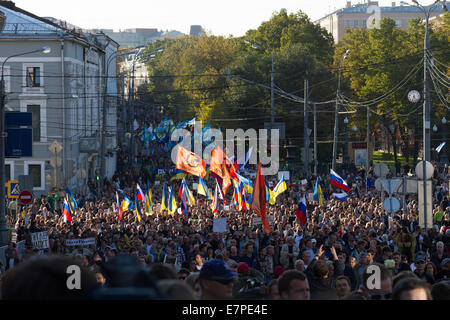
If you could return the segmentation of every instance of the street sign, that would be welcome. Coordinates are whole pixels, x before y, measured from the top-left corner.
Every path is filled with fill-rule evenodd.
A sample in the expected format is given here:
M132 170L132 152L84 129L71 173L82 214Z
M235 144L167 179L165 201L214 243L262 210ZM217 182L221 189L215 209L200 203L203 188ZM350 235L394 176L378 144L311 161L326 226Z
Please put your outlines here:
M401 182L401 179L381 179L381 183L386 192L391 195L397 187Z
M19 197L20 193L19 181L15 180L9 180L7 186L7 194L9 198L16 199Z
M415 170L417 175L420 180L424 180L424 176L425 176L425 180L431 179L432 175L433 175L434 169L433 165L428 161L426 161L425 169L426 171L425 175L423 172L423 161L420 161L416 166Z
M56 140L54 140L51 145L50 145L48 149L55 155L59 153L63 148L61 144Z
M60 167L62 164L62 159L60 158L52 157L50 160L50 164L53 168L58 167Z
M391 213L398 211L400 208L400 204L399 199L391 197L393 198L388 198L384 200L383 205L384 209L388 212Z
M389 169L388 168L386 164L382 163L375 163L374 170L376 176L381 177L385 177L387 174Z
M382 180L381 178L377 178L375 181L375 186L376 190L381 191L383 191L383 188L381 180Z
M25 205L30 204L32 202L33 196L31 192L27 190L25 190L20 193L19 198L20 202Z

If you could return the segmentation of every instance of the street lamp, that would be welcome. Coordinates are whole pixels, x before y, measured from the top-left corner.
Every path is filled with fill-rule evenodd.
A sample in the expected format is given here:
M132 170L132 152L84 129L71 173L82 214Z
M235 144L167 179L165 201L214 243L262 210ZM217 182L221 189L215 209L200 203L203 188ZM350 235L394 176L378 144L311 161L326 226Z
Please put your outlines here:
M334 133L333 146L332 165L332 169L336 171L337 146L338 124L338 122L339 102L340 94L341 74L342 70L342 65L344 60L348 59L348 54L350 53L350 49L348 49L342 58L340 62L338 80L338 84L336 96L335 118Z
M9 237L9 232L7 224L6 226L5 207L5 149L5 139L7 135L5 131L5 101L6 95L5 91L4 74L4 66L7 61L11 58L39 52L46 54L51 53L51 47L46 46L39 49L28 52L12 55L6 58L2 64L1 73L1 77L0 112L0 166L1 170L0 177L0 247L8 245Z
M271 74L271 122L273 128L274 120L274 56L272 48L271 50L271 67L272 65ZM262 46L255 42L251 40L246 39L245 38L244 43L251 44L252 48L257 49L264 48L262 49L269 50L268 48Z

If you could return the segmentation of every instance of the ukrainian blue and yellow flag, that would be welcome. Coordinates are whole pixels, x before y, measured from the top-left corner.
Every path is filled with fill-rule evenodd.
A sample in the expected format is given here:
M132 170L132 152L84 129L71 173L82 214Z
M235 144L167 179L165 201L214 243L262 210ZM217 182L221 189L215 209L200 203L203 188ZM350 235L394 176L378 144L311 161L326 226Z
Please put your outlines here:
M169 205L167 192L166 191L166 185L164 182L163 188L161 204L161 207L160 212L163 212L163 210L167 209Z
M282 193L287 190L287 185L284 179L284 176L282 176L281 180L279 182L275 187L273 190L274 195L275 199Z
M195 206L195 199L192 192L190 190L184 178L182 182L182 183L184 187L184 191L186 194L188 202L189 205L194 206Z
M133 202L124 194L124 199L123 197L121 208L122 206L122 211L125 212L134 208Z
M213 199L211 194L210 194L207 186L204 180L199 176L199 180L197 188L197 193L203 195L207 197L207 200L211 200Z
M73 195L68 187L66 185L66 194L65 199L66 199L72 215L74 214L76 208L78 208L77 203L74 196Z
M152 192L150 188L151 187L149 187L146 193L145 198L145 214L148 216L153 214L152 207L153 205Z
M173 189L169 187L168 187L170 194L169 196L168 207L169 214L173 215L176 212L177 208L176 200L173 193Z
M266 201L270 203L268 204L274 205L275 203L275 196L273 192L269 187L267 183L268 182L265 182L266 194Z
M317 177L316 182L313 195L313 199L314 201L318 201L321 206L323 205L323 195L321 187L319 183L318 179Z

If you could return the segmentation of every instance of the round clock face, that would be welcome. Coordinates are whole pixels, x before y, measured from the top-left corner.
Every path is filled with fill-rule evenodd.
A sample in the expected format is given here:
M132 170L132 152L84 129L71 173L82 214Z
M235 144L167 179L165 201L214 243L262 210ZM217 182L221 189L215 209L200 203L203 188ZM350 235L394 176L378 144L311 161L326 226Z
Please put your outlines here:
M408 100L411 102L415 103L419 101L420 99L420 94L417 90L413 90L408 93Z

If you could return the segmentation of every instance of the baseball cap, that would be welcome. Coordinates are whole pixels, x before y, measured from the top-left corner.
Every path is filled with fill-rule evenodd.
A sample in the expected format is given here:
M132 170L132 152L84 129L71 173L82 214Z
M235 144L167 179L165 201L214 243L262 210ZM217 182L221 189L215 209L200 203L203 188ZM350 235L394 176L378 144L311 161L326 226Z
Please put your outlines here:
M237 273L231 271L231 270L226 263L222 260L217 259L213 259L205 263L201 269L199 277L200 280L205 279L230 279L238 275L237 274Z
M441 266L443 266L447 263L450 263L450 258L446 258L442 260L444 261L441 262Z
M425 261L424 257L420 256L418 256L417 258L416 256L415 262L422 262L420 261L424 262L425 262Z

